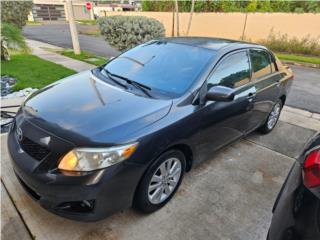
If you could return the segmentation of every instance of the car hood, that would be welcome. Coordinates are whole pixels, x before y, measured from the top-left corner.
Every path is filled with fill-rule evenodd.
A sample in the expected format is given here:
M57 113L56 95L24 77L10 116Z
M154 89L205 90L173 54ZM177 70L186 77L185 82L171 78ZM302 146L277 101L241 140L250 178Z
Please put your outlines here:
M155 99L136 95L109 84L97 78L89 71L86 71L57 82L33 94L27 99L22 108L25 118L29 121L63 138L80 145L86 145L89 143L114 143L126 136L163 118L169 111L172 104L172 100Z

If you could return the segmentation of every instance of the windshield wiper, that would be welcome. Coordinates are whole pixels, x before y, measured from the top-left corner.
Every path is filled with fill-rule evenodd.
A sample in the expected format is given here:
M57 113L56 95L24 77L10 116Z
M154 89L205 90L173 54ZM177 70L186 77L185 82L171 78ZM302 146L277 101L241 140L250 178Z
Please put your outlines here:
M150 87L146 85L135 81L127 78L123 76L115 74L109 72L109 73L111 76L119 78L127 82L127 83L132 85L139 89L148 96L152 98L153 98L148 91L151 91L152 90L151 87Z
M130 84L141 90L141 91L145 93L145 95L149 96L149 97L153 98L148 91L149 90L150 92L151 88L143 84L139 83L138 82L127 79L126 81Z
M114 74L110 72L104 68L101 69L107 74L108 78L112 80L112 81L126 89L127 89L127 86L123 84L119 81L113 78Z
M125 56L120 56L117 58L124 58L134 62L142 66L144 66L144 63L141 62L133 58Z

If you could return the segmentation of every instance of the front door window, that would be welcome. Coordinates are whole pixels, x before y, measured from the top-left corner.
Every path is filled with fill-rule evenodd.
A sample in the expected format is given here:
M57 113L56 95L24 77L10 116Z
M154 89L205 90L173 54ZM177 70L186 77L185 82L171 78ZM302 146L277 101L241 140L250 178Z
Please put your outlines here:
M228 87L232 88L236 88L246 84L250 81L250 69L249 60L246 52L239 52L228 56L223 60L216 69L211 76L208 81L208 90L213 86L219 85Z

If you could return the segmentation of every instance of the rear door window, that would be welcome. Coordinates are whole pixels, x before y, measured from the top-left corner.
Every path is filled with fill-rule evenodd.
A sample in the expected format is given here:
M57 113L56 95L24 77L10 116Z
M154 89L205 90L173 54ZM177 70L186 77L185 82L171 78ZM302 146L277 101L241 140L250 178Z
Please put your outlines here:
M263 50L250 50L250 55L252 67L252 77L253 79L257 79L265 76L272 73L271 60L269 53Z

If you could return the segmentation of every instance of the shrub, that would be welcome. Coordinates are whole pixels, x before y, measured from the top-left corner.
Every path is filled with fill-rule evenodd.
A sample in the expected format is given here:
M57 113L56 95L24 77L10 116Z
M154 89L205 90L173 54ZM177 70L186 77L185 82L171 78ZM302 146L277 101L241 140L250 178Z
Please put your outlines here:
M28 52L28 48L25 41L24 37L22 36L21 29L20 29L14 25L5 23L2 23L1 28L1 38L6 41L7 47L8 49L13 52L21 52L25 53Z
M312 38L309 36L307 36L301 39L295 38L297 37L289 38L287 34L274 33L273 29L269 35L267 39L258 42L266 46L273 51L278 52L282 52L296 54L312 55L316 56L320 56L320 39L318 38Z
M155 19L139 16L111 16L109 17L98 18L98 22L101 33L105 38L108 43L116 48L121 51L131 48L139 44L146 42L155 38L163 37L165 32L164 25Z
M27 18L28 15L31 10L33 5L32 1L1 1L1 20L2 24L4 22L16 25L17 27L21 28L26 24Z

